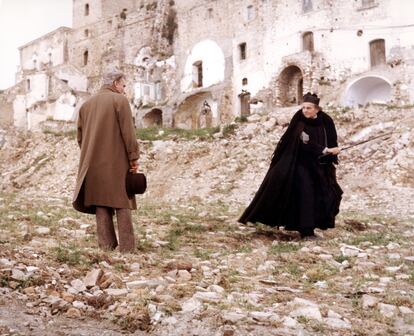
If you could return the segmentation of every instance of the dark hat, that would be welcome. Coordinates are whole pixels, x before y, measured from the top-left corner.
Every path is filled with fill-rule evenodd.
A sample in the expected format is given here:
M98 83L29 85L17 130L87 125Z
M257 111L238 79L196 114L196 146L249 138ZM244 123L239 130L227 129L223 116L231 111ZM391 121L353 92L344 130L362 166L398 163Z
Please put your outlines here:
M126 185L127 195L132 196L136 194L143 194L147 188L147 184L146 177L144 174L140 173L134 173L128 172L126 178Z
M307 92L303 97L303 102L307 102L312 103L318 106L319 106L319 102L320 100L316 94L312 94L309 92Z

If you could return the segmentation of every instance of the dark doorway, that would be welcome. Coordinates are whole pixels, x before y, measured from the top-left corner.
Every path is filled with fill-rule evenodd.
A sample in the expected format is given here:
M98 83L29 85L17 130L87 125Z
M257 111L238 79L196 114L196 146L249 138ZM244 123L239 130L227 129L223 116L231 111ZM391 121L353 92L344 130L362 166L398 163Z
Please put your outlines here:
M313 32L306 32L302 35L302 39L303 51L308 51L313 52L314 50L314 41Z
M153 109L149 112L143 117L143 127L162 127L163 122L162 115L162 110L158 109L154 108L156 109Z
M251 95L250 92L244 91L240 94L239 93L240 103L240 115L242 116L246 116L250 115L250 99Z
M301 69L295 65L291 65L284 69L281 73L279 77L279 81L278 85L279 89L278 95L280 106L291 106L298 105L302 103L303 91L303 77Z
M378 39L370 42L370 55L371 67L373 67L384 64L386 63L385 46L385 40L383 39Z

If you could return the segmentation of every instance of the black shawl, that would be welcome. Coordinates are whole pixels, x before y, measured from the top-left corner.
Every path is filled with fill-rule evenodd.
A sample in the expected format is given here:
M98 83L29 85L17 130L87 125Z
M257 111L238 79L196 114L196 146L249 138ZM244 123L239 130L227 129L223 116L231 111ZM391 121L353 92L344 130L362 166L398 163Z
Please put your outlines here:
M297 160L300 138L302 132L305 124L305 118L301 110L298 110L291 120L290 124L278 143L272 156L270 167L260 187L251 203L246 209L240 218L238 222L245 223L249 222L254 223L258 222L272 226L288 226L294 216L294 208L291 204L293 181ZM327 147L337 147L337 135L333 121L324 111L318 111L318 117L321 117L326 133L327 143ZM336 183L334 168L332 163L337 163L337 156L330 155L323 158L326 162L333 170L332 175L333 179L332 183ZM335 202L338 208L333 211L335 212L339 211L339 203Z

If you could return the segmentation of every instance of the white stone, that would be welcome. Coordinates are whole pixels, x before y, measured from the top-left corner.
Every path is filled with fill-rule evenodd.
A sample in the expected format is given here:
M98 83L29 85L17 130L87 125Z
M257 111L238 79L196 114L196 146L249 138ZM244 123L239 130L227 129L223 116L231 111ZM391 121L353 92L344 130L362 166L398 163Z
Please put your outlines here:
M18 281L23 281L27 280L28 276L25 273L18 269L13 269L12 272L11 278Z
M202 307L202 303L198 300L194 298L191 298L189 299L183 303L182 307L182 311L183 313L187 313L199 311Z
M138 280L126 283L127 288L131 289L134 288L155 288L159 286L159 285L163 285L167 283L166 282L165 280L158 280L154 279L156 280Z
M351 329L351 324L343 320L338 318L333 318L329 317L324 319L324 322L331 327L335 329Z
M147 305L148 311L151 314L149 315L154 315L157 311L157 306L154 304L151 303Z
M404 315L409 314L414 314L414 312L411 308L403 306L400 306L399 309L400 313Z
M30 273L34 273L38 271L39 271L39 267L33 266L27 266L26 269L26 271Z
M263 264L259 265L257 269L257 272L261 273L265 273L266 272L271 271L276 267L277 263L277 262L272 260L268 260Z
M167 277L174 278L174 280L177 276L178 272L175 268L174 270L172 270L168 272L167 273Z
M340 247L340 250L343 256L348 257L354 257L358 255L359 253L364 252L364 251L360 249L355 246L349 245L345 245Z
M192 278L191 274L186 270L179 270L178 273L178 280L181 282L186 282L191 280Z
M399 260L401 258L400 254L396 253L390 253L387 255L389 259Z
M128 289L118 289L108 288L110 289L105 289L104 292L109 295L112 296L116 297L120 296L124 296L128 294Z
M223 287L216 285L210 285L208 288L209 291L214 292L221 294L222 294L226 291L225 290Z
M294 317L299 317L301 316L312 319L315 319L319 321L322 321L322 316L320 312L319 308L317 304L311 301L305 299L299 298L294 298L294 300L289 303L291 305L297 308L290 313L289 316Z
M94 291L93 291L92 295L96 297L97 297L103 294L104 292L102 290L98 289Z
M399 244L394 242L391 242L386 246L388 250L391 250L400 248L400 245Z
M392 266L388 267L385 267L385 270L390 273L394 273L398 272L401 268L401 266Z
M285 316L283 319L283 325L288 328L295 328L299 325L298 324L297 320L292 318L288 316Z
M15 263L14 261L10 261L10 260L5 258L1 258L0 261L0 266L5 267L12 267Z
M86 306L83 302L79 301L73 301L72 305L74 305L72 306L78 309L84 309Z
M251 317L255 320L261 322L268 322L275 319L277 316L273 313L268 312L252 311L254 312L250 312L249 315Z
M71 286L76 290L79 292L86 291L87 289L84 283L80 279L76 279L71 281Z
M385 285L389 284L392 280L392 278L388 277L380 277L380 283L381 285Z
M261 116L257 114L253 114L249 116L248 115L247 120L250 122L257 122L261 120Z
M333 318L342 319L342 316L334 311L330 309L328 311L327 317L329 318Z
M319 257L321 260L329 260L333 259L333 256L329 254L320 254Z
M378 306L380 313L384 316L390 318L394 316L394 315L397 311L397 307L393 305L381 303L379 303Z
M326 281L317 281L314 285L314 286L319 288L324 289L328 288L328 285Z
M196 292L192 297L203 302L212 303L216 303L220 301L222 297L218 293L214 292Z
M35 232L40 235L46 235L50 233L50 228L46 227L39 227L35 229Z
M68 293L71 294L76 295L80 292L78 291L74 288L73 287L69 287L67 290Z
M289 315L289 316L294 317L305 317L311 319L315 319L319 321L322 321L322 316L318 307L307 306L303 306L303 307L293 310Z
M98 282L103 273L101 269L94 269L90 271L89 271L85 277L83 281L84 284L86 288L91 288L97 285Z
M263 123L263 126L266 131L270 131L271 130L275 127L276 121L276 119L272 118L269 119L269 120Z
M228 311L230 312L224 312L222 316L222 317L225 322L236 323L246 318L247 316L246 314L238 312Z
M134 272L138 272L140 269L140 264L138 263L132 263L130 266L131 271Z
M375 306L376 306L379 301L376 297L365 294L362 297L362 305L363 309L371 308Z
M168 325L173 325L177 324L178 321L177 318L176 318L172 316L168 316L170 317L166 317L163 321L163 323L167 324Z

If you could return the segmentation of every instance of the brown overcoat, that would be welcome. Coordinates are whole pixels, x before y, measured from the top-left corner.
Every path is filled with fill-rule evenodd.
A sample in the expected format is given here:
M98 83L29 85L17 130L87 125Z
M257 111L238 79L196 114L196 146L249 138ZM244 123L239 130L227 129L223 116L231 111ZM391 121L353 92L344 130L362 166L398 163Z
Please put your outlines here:
M113 208L136 209L135 197L128 198L125 185L125 180L129 165L129 161L139 159L139 149L135 134L130 106L126 97L112 90L110 86L104 85L99 92L84 103L80 109L77 126L77 138L81 151L76 187L73 199L73 207L80 212L95 214L96 206L104 206Z

